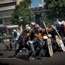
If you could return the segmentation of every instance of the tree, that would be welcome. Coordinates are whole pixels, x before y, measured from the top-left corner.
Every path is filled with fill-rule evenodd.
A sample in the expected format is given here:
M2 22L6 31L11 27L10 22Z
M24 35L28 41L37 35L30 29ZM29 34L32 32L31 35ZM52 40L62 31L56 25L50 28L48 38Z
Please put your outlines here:
M31 0L25 0L21 1L19 5L16 5L16 7L14 11L12 19L14 25L15 24L21 24L26 25L24 24L30 23L31 19L31 12L32 14L31 10L30 5L31 7Z
M52 19L56 18L61 19L65 19L65 0L45 0L46 3L45 8L49 10L47 13L47 16Z

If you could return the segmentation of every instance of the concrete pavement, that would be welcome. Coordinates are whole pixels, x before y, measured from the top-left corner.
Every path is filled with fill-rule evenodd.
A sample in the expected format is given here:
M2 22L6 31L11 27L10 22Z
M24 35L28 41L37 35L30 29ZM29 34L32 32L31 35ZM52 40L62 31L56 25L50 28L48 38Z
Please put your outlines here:
M43 57L43 58L39 60L40 59L31 60L27 60L16 58L9 58L7 57L14 54L14 51L6 51L4 46L2 46L4 47L0 46L1 50L0 48L0 53L3 53L3 55L0 55L0 65L3 65L1 64L6 65L65 65L65 52L59 52L53 53L55 54L51 57Z
M0 58L0 63L11 65L65 65L65 53L60 52L56 52L52 57L44 57L40 60L37 59L33 60L26 60L15 58Z

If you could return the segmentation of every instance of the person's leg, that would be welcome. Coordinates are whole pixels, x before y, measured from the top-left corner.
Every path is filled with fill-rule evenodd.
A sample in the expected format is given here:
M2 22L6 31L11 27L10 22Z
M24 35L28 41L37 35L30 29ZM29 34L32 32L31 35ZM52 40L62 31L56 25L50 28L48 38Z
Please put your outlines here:
M49 56L48 44L47 39L43 41L45 41L45 55L48 56Z
M40 58L41 54L41 50L43 50L43 40L37 40L36 44L37 42L36 54L36 56L39 56Z
M15 57L18 53L23 47L22 45L19 45L19 47L16 51L15 49L15 53L14 55Z
M33 55L35 55L34 43L34 41L28 41L29 45L31 49L31 51L30 56L33 52Z
M15 50L18 49L18 45L19 47L17 40L15 42Z

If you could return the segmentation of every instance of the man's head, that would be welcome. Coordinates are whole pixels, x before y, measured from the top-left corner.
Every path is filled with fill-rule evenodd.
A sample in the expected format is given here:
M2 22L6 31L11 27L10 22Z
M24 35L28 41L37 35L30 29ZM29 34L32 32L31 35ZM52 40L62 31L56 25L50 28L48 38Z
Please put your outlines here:
M31 28L28 23L25 27L26 30L31 30Z

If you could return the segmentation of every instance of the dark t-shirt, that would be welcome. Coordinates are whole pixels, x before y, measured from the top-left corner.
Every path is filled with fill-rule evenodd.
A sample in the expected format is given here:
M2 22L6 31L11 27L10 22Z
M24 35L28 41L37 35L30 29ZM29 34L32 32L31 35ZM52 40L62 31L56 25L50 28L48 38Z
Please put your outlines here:
M18 40L18 43L21 45L25 46L28 39L29 38L25 35L21 34Z
M35 29L31 31L30 38L32 41L35 37L35 34L39 33L38 32L38 31L39 30Z

